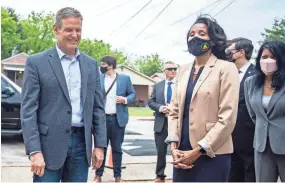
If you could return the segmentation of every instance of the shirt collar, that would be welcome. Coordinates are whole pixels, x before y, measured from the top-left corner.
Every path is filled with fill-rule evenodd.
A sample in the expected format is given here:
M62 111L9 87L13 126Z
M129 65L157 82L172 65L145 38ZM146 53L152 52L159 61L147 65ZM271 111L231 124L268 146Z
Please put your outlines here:
M249 61L248 63L244 65L239 69L242 73L246 73L247 70L251 63Z
M169 81L170 80L165 79L166 82L164 83L168 84L170 82L174 83L174 79L175 81L174 77L173 79Z
M64 57L66 57L71 60L71 58L66 55L57 45L56 43L56 49L59 56L60 60ZM79 60L80 54L80 52L78 48L76 48L76 56L74 56L78 59L76 60Z
M104 73L105 77L110 78L116 78L116 73L117 75L116 71L112 76L105 74Z

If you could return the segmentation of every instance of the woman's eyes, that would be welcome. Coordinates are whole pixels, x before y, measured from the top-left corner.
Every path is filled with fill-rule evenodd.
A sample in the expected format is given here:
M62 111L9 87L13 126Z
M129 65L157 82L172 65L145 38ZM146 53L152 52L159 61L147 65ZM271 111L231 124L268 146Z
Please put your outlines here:
M198 34L200 35L198 36L205 36L207 35L203 32ZM192 33L188 36L192 37L195 36L195 35L196 34Z

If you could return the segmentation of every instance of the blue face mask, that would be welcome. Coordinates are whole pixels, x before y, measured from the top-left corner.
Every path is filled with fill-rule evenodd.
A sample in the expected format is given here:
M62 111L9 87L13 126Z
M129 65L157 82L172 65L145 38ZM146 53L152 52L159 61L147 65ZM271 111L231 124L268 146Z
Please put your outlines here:
M189 53L195 56L200 56L204 54L210 50L211 48L210 40L205 40L198 37L194 37L189 41L187 42L188 46L188 49Z

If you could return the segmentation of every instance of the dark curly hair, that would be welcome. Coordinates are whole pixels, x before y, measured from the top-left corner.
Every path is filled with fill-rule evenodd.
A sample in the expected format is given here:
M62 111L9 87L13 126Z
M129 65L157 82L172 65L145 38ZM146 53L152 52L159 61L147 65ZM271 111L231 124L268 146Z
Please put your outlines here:
M262 87L262 86L264 83L265 78L265 74L262 71L260 65L260 60L264 49L268 49L274 56L276 59L276 61L278 69L272 76L272 82L271 86L277 90L278 90L284 85L285 81L285 43L275 40L273 41L268 41L262 44L258 52L258 54L256 58L256 72L257 70L256 77L256 83L255 83L258 87Z
M228 45L227 37L222 27L217 23L215 19L214 19L208 15L200 15L187 33L186 39L188 43L189 34L191 30L191 29L194 25L199 23L206 24L208 27L208 33L211 41L212 47L212 53L219 59L225 60L229 60L228 56L226 55L225 51Z

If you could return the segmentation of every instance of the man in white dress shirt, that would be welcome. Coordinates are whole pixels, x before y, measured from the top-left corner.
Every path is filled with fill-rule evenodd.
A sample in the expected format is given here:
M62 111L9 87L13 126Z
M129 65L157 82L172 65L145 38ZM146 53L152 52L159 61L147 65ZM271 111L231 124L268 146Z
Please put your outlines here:
M129 76L123 74L119 74L115 71L116 67L116 58L112 56L105 56L100 60L101 64L100 70L102 74L101 77L101 85L104 96L106 118L107 132L107 145L110 140L111 144L113 157L114 172L115 182L120 182L121 180L122 149L122 145L124 138L125 128L128 122L129 117L128 114L128 104L134 103L136 98L136 94ZM93 182L101 182L101 178L103 175L105 163L106 155L106 148L104 161L101 167L96 170L96 176Z
M164 66L165 80L162 81L155 84L149 101L149 107L155 111L155 122L154 127L155 135L154 133L157 152L157 156L156 177L155 182L164 182L166 176L164 172L166 165L167 144L164 142L168 135L168 124L167 117L169 110L168 104L169 104L172 96L173 88L175 84L174 79L176 75L177 65L173 62L167 61Z
M230 174L229 182L255 182L254 155L253 143L254 131L255 126L250 117L247 110L245 101L244 92L244 82L247 77L251 76L255 73L255 69L254 65L249 62L253 51L253 46L251 41L245 38L237 38L230 41L232 43L226 51L231 57L231 59L237 67L239 73L240 83L240 91L239 100L238 113L236 125L232 135L233 138L234 152L232 155L231 171Z

